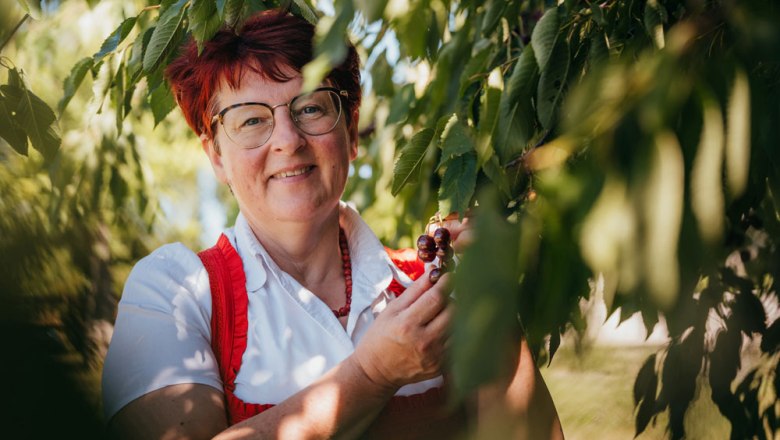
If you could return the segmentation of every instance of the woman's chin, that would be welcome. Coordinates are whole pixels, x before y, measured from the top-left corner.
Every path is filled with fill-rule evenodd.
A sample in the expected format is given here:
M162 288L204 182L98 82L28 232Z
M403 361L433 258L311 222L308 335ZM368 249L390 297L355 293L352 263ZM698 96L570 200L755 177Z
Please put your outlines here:
M273 217L276 221L293 222L311 222L320 219L327 219L333 211L338 209L338 199L333 202L322 202L290 203L279 204L274 211Z

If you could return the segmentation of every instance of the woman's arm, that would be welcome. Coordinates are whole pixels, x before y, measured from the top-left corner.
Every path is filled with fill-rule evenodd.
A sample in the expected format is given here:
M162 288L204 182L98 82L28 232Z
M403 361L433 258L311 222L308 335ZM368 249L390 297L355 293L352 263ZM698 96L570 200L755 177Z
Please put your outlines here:
M227 429L223 396L220 391L207 385L189 384L169 386L149 393L131 402L116 414L109 423L109 431L115 438L210 438L216 435L220 439L245 438L351 438L359 436L371 423L400 386L434 377L440 374L441 361L451 312L447 303L446 280L432 287L427 276L423 276L380 314L364 336L353 354L312 384L271 409Z
M479 438L548 439L563 439L563 432L553 400L535 363L526 340L522 338L518 347L512 355L511 359L515 366L511 375L492 384L482 387L478 392L478 431L482 434Z

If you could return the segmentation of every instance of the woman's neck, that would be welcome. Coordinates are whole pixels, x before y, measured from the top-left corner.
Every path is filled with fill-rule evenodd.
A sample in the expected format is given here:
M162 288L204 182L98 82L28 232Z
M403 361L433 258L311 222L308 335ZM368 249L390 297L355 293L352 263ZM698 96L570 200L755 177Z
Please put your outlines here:
M330 215L321 221L297 222L275 224L264 222L259 225L250 224L252 231L271 257L280 268L316 294L320 287L341 279L341 259L339 245L339 211L338 206Z

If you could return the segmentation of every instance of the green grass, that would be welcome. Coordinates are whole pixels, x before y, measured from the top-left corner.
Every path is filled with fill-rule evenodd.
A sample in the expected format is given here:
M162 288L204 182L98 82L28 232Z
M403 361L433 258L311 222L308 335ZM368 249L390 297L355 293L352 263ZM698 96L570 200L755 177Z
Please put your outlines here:
M633 439L635 434L633 386L637 372L647 357L657 351L656 347L641 346L631 347L591 347L581 356L577 356L570 344L559 349L550 368L542 368L542 373L555 402L567 440L581 440L597 439L604 440ZM685 423L687 440L729 438L730 424L720 413L709 397L709 389L705 382L700 380L697 397L688 410ZM667 438L666 429L667 416L663 413L636 439L646 440Z

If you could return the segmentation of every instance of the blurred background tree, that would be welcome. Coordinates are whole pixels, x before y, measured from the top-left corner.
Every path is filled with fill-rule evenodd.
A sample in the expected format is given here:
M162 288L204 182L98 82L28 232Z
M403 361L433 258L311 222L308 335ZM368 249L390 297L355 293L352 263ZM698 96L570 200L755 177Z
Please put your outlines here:
M223 24L236 25L254 11L281 5L317 24L316 58L304 71L307 86L317 84L328 68L342 59L347 35L357 44L366 72L360 150L345 197L354 202L380 237L389 245L409 247L435 212L475 212L476 243L464 256L456 278L459 306L454 327L453 371L462 394L501 373L496 368L517 332L523 330L542 364L552 360L564 332L586 330L580 304L599 284L609 313L619 311L622 320L640 312L648 332L664 316L670 343L647 358L634 383L636 434L661 415L672 439L685 435L685 415L695 397L710 399L731 423L731 438L773 438L779 433L780 339L777 290L780 184L777 141L780 128L780 10L770 0L560 0L408 0L354 1L170 0L161 2L19 2L16 19L2 19L2 65L9 77L0 90L2 154L2 301L40 319L46 296L86 361L101 358L87 337L95 322L110 321L121 284L131 263L161 242L179 238L195 248L210 244L201 231L213 229L203 206L221 206L233 216L236 206L205 183L196 141L178 117L165 118L175 106L161 73L187 35L206 40ZM25 10L39 20L21 21Z

